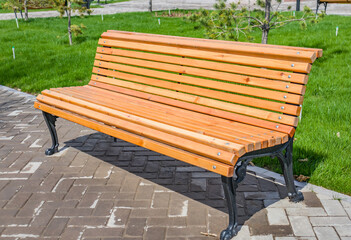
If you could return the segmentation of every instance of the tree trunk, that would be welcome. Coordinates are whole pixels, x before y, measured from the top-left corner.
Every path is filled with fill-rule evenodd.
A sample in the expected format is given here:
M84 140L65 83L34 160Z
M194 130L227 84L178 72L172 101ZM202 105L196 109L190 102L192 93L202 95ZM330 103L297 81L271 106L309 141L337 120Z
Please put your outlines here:
M22 6L21 7L19 10L22 20L23 19ZM22 4L22 0L19 0L19 3Z
M268 30L266 29L262 29L262 36L261 43L263 44L267 44L268 43L268 39L269 29Z
M22 10L20 8L19 12L20 10L21 19L23 20L24 19L23 16Z
M24 4L25 16L25 21L28 21L28 8L27 4L28 0L24 0Z
M68 3L66 12L68 19L68 30L69 44L72 45L72 39L71 24L71 1L68 1Z
M266 44L267 44L268 40L268 36L270 28L270 18L271 4L271 0L266 0L265 5L265 18L264 23L262 27L262 36L261 43Z
M149 0L149 12L152 12L152 0Z

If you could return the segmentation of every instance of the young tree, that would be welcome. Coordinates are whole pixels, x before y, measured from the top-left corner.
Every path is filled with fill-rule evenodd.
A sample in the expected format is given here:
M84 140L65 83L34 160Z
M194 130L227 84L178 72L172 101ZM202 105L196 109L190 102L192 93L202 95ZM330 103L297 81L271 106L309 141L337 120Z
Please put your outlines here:
M152 9L152 0L149 0L149 7L148 8L149 12L150 12L154 11Z
M82 17L86 11L89 15L92 11L91 10L86 8L83 0L52 0L53 5L59 12L62 18L65 12L66 13L68 20L68 30L69 44L72 45L72 32L73 32L75 36L82 34L82 28L86 28L85 27L82 23L80 26L76 25L71 25L71 20L72 12L77 11L79 12Z
M21 2L19 1L21 0L8 0L3 4L3 8L6 9L8 9L14 11L15 17L17 19L18 19L17 16L17 12L21 10L23 6Z
M226 0L215 0L217 1L214 6L215 10L214 11L210 11L202 9L189 17L189 20L193 22L199 22L206 30L207 37L215 39L217 38L231 40L238 40L241 34L245 36L248 40L252 40L254 38L249 34L256 28L260 29L262 33L261 43L267 44L269 31L286 25L287 24L293 22L300 22L302 28L306 28L308 23L317 23L320 18L324 16L324 13L318 15L318 16L313 13L310 8L305 7L301 16L296 16L290 12L281 12L277 10L281 4L281 0L276 0L276 7L273 8L272 0L256 0L258 9L251 11L251 7L249 4L249 10L247 7L234 3L227 5Z

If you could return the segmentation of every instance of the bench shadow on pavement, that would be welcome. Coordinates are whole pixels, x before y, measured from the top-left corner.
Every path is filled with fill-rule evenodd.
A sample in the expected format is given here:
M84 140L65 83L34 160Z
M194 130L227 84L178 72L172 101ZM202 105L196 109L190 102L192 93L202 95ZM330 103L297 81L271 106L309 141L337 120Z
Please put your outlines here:
M226 203L224 199L223 189L221 183L220 175L208 171L186 163L118 139L115 143L113 138L107 135L100 133L93 133L76 138L65 142L66 147L72 147L129 172L157 184L221 211L227 213ZM237 190L238 221L239 225L245 224L259 224L264 231L269 231L273 232L276 230L263 227L267 219L264 208L287 197L286 186L274 183L270 178L256 177L255 173L248 171L246 176L243 182L241 182ZM291 229L290 225L288 229L277 229L277 232L289 234ZM252 218L253 214L257 217Z

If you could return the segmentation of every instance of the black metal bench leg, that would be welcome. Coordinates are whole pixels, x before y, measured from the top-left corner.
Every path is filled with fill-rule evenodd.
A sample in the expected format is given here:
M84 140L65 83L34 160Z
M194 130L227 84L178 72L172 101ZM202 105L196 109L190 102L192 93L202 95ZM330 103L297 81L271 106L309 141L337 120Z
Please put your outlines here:
M50 114L46 112L42 112L46 123L49 129L52 141L52 145L50 148L46 149L45 154L47 155L51 155L57 152L58 152L58 146L59 146L57 134L55 126L55 124L57 117Z
M316 13L317 15L318 11L320 4L319 0L317 0Z
M280 162L283 171L284 177L288 192L288 196L291 202L299 202L303 200L304 200L303 194L302 193L297 191L294 183L293 170L293 159L292 155L293 149L293 138L291 138L287 146L285 153L279 153L277 156Z
M220 239L221 240L229 240L236 235L237 235L237 229L236 231L237 225L237 217L236 196L236 187L234 186L234 182L233 177L229 177L221 176L225 196L227 203L228 210L229 216L229 224L227 228L221 232Z
M243 180L246 175L247 164L252 160L250 158L249 160L243 161L236 169L236 179L233 179L233 177L229 177L221 176L225 196L227 203L228 210L229 216L229 224L227 228L221 232L220 239L221 240L229 240L233 238L238 232L237 228L238 222L237 215L236 194L236 190L238 186L239 183Z

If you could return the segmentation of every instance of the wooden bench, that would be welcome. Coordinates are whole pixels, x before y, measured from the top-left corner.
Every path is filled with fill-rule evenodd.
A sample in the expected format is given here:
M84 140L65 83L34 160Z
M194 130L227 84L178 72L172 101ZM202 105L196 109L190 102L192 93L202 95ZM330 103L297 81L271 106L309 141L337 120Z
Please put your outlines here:
M324 6L324 11L326 12L328 2L329 3L333 3L331 4L338 3L345 4L350 3L351 5L351 0L317 0L316 15L318 12L319 7L322 3Z
M48 156L58 151L58 140L55 128L55 119L60 117L112 136L208 170L221 175L229 212L229 227L221 233L221 239L229 239L237 233L237 221L235 196L237 185L245 177L247 164L254 158L264 156L277 156L282 165L290 200L295 202L303 200L302 194L297 191L294 185L292 165L292 150L294 133L298 122L311 65L323 52L319 49L314 49L211 40L115 31L109 31L102 34L95 58L91 80L87 86L57 88L45 90L38 96L34 106L42 111L52 137L53 146L45 151Z

